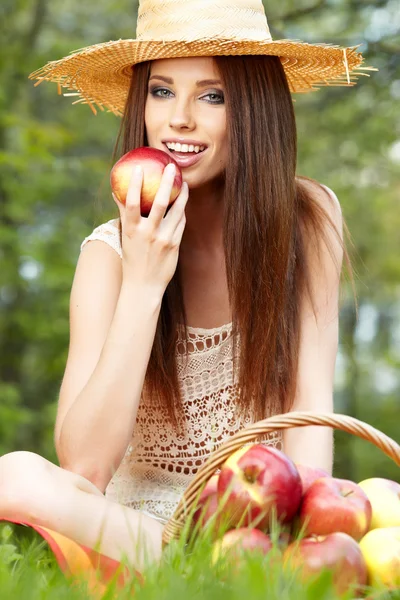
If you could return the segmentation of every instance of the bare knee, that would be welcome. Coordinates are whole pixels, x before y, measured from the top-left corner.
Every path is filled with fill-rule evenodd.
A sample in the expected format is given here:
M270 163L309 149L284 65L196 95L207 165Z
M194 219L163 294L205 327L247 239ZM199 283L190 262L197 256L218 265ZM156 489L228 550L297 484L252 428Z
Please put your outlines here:
M61 498L65 499L73 488L78 488L88 492L102 494L92 484L79 475L66 471L37 454L25 451L16 451L0 457L0 516L10 519L40 523L46 518L48 511L54 511Z
M41 491L46 485L47 476L46 459L34 453L25 451L16 451L0 457L0 513L2 517L18 520L31 520L37 511L37 502L40 498Z
M45 467L46 459L34 453L26 451L16 451L4 455L0 457L0 491L2 498L5 494L10 495L20 486L22 481L25 488L32 481L37 479L37 477L44 474L46 470Z

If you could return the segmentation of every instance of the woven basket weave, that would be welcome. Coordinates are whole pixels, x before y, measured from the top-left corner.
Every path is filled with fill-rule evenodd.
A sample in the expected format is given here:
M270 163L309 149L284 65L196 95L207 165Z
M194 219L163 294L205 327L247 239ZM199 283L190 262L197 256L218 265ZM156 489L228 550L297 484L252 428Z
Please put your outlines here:
M361 421L349 416L330 413L292 412L287 414L275 416L255 423L241 430L218 448L208 459L199 470L185 491L176 509L174 514L164 527L163 534L163 546L167 545L171 540L179 538L183 528L186 518L193 508L202 487L221 466L231 454L247 443L252 442L261 435L278 430L313 425L335 428L355 435L371 442L380 449L400 467L400 446L393 440L375 428Z

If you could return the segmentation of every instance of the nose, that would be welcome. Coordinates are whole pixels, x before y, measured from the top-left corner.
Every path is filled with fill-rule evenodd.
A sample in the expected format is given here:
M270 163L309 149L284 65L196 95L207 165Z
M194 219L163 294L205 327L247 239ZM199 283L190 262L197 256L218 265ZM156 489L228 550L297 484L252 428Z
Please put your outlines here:
M191 108L189 100L181 99L182 100L177 99L173 104L171 110L170 119L170 127L176 129L194 129L195 121L193 111Z

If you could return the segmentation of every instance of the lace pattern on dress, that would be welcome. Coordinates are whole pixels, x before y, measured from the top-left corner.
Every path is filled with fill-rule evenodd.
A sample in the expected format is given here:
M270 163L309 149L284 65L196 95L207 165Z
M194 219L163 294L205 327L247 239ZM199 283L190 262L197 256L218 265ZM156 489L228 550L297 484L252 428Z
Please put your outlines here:
M178 326L176 353L180 389L182 394L184 411L180 419L182 434L178 435L170 425L167 413L142 392L132 439L123 459L106 490L107 498L141 511L164 523L172 516L185 489L200 467L217 447L252 421L250 414L240 416L235 405L238 394L237 378L233 372L233 356L239 352L240 338L233 345L232 322L217 328L209 329L188 327L188 339L185 339L183 325ZM109 244L122 256L116 219L98 227L83 241L82 246L90 240L99 239ZM282 449L282 432L272 432L258 442ZM184 357L188 348L188 360Z
M182 333L178 335L176 351L181 392L184 400L184 412L181 423L184 433L178 435L168 424L168 416L143 394L138 411L136 424L131 443L120 466L106 490L107 497L136 509L141 510L164 523L172 516L185 489L202 464L221 444L252 421L249 414L242 417L238 415L235 403L238 393L238 388L234 381L232 365L233 344L231 334L231 324L207 331L189 327L189 337L193 346L188 363L184 364L180 344L185 344ZM272 432L259 442L282 449L282 432ZM240 348L237 342L236 351Z
M113 219L95 228L91 234L83 240L80 248L81 252L85 244L90 241L97 240L104 241L114 249L119 255L122 259L122 250L120 240L119 227L118 225L119 219Z

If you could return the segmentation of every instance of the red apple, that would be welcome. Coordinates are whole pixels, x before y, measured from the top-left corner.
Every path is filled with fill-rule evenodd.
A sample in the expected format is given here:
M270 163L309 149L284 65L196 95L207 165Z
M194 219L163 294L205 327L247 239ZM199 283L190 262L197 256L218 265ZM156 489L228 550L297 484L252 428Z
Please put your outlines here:
M355 483L349 480L334 478L320 478L311 485L303 498L300 510L300 525L303 529L305 535L325 535L336 532L342 532L346 533L358 541L362 538L369 529L371 521L372 511L371 504L365 492Z
M175 201L181 191L182 183L182 173L180 168L174 159L165 152L161 150L149 147L141 147L130 151L124 155L116 162L111 171L110 176L110 181L112 190L117 199L123 204L125 204L130 180L135 165L140 165L143 170L143 180L141 194L141 215L147 217L150 212L153 203L158 190L164 169L169 163L173 163L176 168L174 183L170 197L169 206Z
M221 525L221 520L218 514L219 505L218 500L218 495L217 491L219 474L214 474L206 484L199 496L199 498L196 504L196 509L193 515L192 522L193 526L198 526L199 529L204 529L207 524L215 516L215 522L214 524L217 531Z
M273 513L279 522L284 523L289 522L298 510L301 500L302 487L300 477L294 464L284 453L276 449L260 444L255 445L244 447L232 454L222 466L218 484L218 495L220 500L224 505L224 511L232 527L239 526L254 526L264 530L268 529Z
M300 464L296 463L296 467L299 473L301 479L302 485L302 491L303 495L305 494L313 482L322 477L331 477L328 472L320 468L313 467L308 465Z
M232 558L239 559L241 551L252 551L266 554L274 547L270 536L255 528L244 528L229 530L223 537L214 544L212 554L212 562L215 563L219 558L228 554Z
M353 586L355 594L361 594L363 586L367 585L368 576L366 564L358 544L351 536L341 532L337 532L324 536L313 536L291 543L283 554L284 567L299 570L299 575L303 581L318 574L324 569L328 569L332 574L333 584L337 593L342 594L346 592Z

